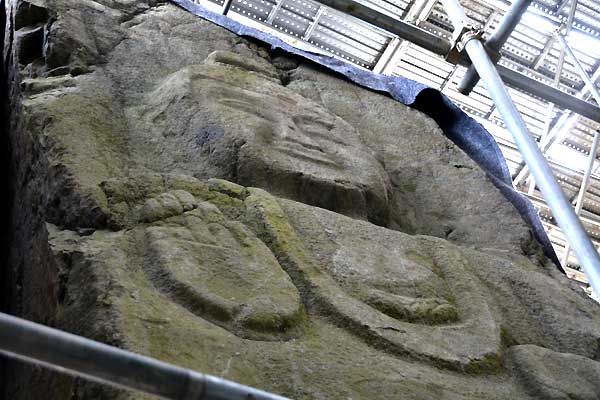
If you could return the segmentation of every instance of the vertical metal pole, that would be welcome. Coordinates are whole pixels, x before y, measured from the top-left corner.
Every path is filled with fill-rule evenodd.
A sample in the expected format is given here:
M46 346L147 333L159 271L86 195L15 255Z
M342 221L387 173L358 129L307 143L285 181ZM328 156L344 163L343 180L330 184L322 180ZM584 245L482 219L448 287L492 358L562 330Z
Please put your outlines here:
M562 70L564 65L565 51L564 47L562 47L560 52L554 79L554 86L558 89L560 86L560 78L562 74ZM551 120L554 108L554 103L550 103L548 111L549 114L547 122L545 125L544 130L540 139L540 146L544 143L545 138L550 134L551 124ZM567 36L572 27L573 22L577 6L577 0L572 0L566 25L565 33ZM535 180L532 176L530 179L530 187L528 193L532 195L535 185ZM548 41L553 41L554 36ZM560 5L559 9L563 7Z
M588 164L585 172L583 178L575 205L575 213L578 217L580 215L583 205L583 200L586 192L589 186L590 181L597 152L600 141L600 132L596 132L590 152L588 159ZM564 266L568 265L567 264L571 249L568 241L563 255L562 264Z
M232 4L233 0L224 0L223 8L222 13L223 15L227 15L229 11Z
M600 105L600 94L593 82L575 55L573 51L562 34L557 33L558 38L562 46L562 50L567 52L576 66L581 77L589 91ZM588 187L596 155L600 133L596 132L590 154L587 168L584 176L582 182L576 203L575 211L576 215L579 215L583 206L583 199ZM566 266L571 250L569 244L567 244L563 256L562 264Z
M498 53L512 32L519 22L523 13L527 10L532 1L533 0L516 0L511 6L500 22L497 28L487 41L485 46L489 49ZM458 86L458 91L463 94L468 95L479 81L479 77L475 68L471 65L467 70L462 80Z
M536 142L527 130L525 123L511 99L506 88L480 40L472 37L465 44L465 49L477 71L487 88L523 156L533 174L544 197L559 225L568 239L583 268L595 292L600 294L600 257L585 231L580 221L558 183L553 176L552 171L539 148ZM441 0L444 5L455 28L463 26L468 20L458 0Z

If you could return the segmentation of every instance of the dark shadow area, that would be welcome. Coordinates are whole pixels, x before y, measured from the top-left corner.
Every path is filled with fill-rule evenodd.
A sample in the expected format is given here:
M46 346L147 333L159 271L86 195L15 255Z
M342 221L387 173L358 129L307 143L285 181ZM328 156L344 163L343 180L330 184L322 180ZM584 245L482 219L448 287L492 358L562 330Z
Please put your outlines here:
M9 187L9 181L10 157L8 131L8 111L7 74L4 56L0 65L0 154L1 166L0 184L3 189L2 204L2 212L0 215L1 226L0 235L0 299L0 311L6 311L8 307L8 296L9 289L7 286L7 260L9 221L9 213L8 208L10 204L8 191ZM0 32L1 54L4 54L6 18L5 9L5 0L0 0Z
M8 135L8 92L6 59L4 58L6 34L6 25L7 21L5 5L5 0L0 0L0 53L3 57L0 61L0 161L1 165L0 182L2 189L3 196L1 196L0 205L1 210L0 215L0 311L5 312L9 311L11 290L10 267L8 264L10 220L12 190L10 186L10 145ZM2 356L0 356L0 399L6 398L6 386L8 365L8 361Z

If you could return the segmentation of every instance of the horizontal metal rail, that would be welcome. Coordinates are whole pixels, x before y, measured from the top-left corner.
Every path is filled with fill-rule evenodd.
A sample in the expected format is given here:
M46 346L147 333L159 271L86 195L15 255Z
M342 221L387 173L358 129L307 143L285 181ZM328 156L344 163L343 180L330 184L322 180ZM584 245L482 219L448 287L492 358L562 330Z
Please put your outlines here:
M452 47L449 41L415 26L382 13L357 2L344 0L319 0L319 3L353 16L379 27L434 53L445 57ZM600 122L600 111L599 107L523 74L499 65L496 69L506 84L555 104L562 108L570 110L595 121ZM468 67L470 63L466 57L460 60L460 64Z
M203 374L166 363L58 330L5 314L0 313L0 353L7 356L47 367L51 369L85 378L115 387L138 391L157 396L164 399L181 400L246 400L250 399L263 400L287 400L282 397L216 377Z
M375 10L363 4L357 2L345 0L318 0L321 4L346 13L363 20L413 43L429 50L437 54L445 55L450 51L451 45L447 40L413 25Z
M501 65L497 65L496 68L502 79L506 84L529 93L542 99L553 103L562 108L570 110L580 115L600 123L600 108L584 100L564 92L558 89L526 76L518 72ZM530 88L526 85L532 85Z

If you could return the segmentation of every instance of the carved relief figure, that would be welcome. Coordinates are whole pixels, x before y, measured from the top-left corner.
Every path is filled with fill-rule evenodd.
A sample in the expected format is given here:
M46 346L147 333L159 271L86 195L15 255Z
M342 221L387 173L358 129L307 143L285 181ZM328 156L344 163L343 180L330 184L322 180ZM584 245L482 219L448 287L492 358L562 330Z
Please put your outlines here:
M42 180L44 196L23 183L23 198L40 200L48 210L39 237L55 269L55 313L50 317L59 327L171 362L295 398L430 399L598 398L600 319L597 306L565 279L541 252L526 224L472 161L451 143L427 117L377 93L368 92L305 63L277 54L192 16L169 4L139 2L134 13L128 4L106 1L112 12L102 27L115 27L104 41L77 47L83 52L101 46L92 67L79 75L59 78L31 77L24 86L22 132L48 160L49 176L63 178ZM104 392L91 384L56 378L50 385L58 399L63 392L90 399ZM70 13L59 11L59 23L68 26L81 23ZM42 274L26 273L27 291ZM38 383L31 393L44 393L44 383ZM72 4L84 14L88 4ZM16 391L16 398L27 398L28 393ZM120 392L107 397L132 398Z

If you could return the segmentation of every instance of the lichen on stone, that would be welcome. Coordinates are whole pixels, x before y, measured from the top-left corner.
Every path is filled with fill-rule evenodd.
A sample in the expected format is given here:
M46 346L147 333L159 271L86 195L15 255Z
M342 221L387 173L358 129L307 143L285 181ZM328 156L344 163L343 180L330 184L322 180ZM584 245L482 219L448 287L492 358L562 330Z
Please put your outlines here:
M298 399L496 399L597 398L600 309L549 266L527 224L468 156L445 138L433 120L380 94L360 88L307 63L237 36L163 1L30 1L9 1L7 62L10 115L10 229L5 276L15 314L168 362ZM35 368L21 366L4 370L4 399L62 398L144 398Z

